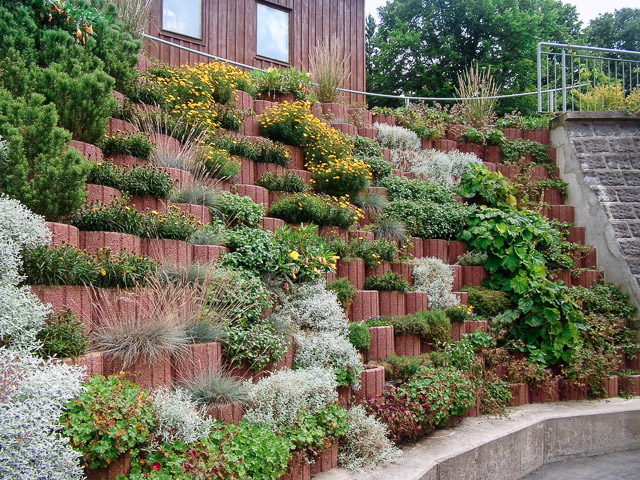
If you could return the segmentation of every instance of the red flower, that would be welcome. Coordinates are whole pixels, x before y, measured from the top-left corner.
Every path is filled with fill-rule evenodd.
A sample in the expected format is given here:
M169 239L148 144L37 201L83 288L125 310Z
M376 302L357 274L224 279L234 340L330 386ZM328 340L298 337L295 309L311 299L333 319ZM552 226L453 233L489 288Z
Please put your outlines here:
M156 471L160 471L162 467L161 466L158 462L154 462L152 465L152 469Z

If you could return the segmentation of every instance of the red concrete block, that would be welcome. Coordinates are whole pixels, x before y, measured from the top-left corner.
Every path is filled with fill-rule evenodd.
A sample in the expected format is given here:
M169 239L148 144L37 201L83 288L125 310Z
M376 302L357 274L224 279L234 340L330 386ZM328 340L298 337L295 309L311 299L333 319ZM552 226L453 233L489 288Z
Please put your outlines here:
M434 140L430 138L421 138L421 150L429 150L434 148Z
M497 171L501 173L505 177L511 180L516 180L520 172L520 167L517 165L513 165L497 164L496 167Z
M394 340L394 346L395 354L399 356L417 356L421 355L421 343L420 338L414 335L408 334L402 335L395 335Z
M580 265L581 268L586 268L593 269L597 268L597 250L592 246L589 251L582 257Z
M347 135L353 136L358 134L358 128L354 125L347 123L332 123L332 127L337 130Z
M391 271L391 263L386 261L382 261L376 268L367 267L365 273L366 277L377 276L381 276L390 271Z
M115 253L123 249L134 254L139 255L142 253L141 238L135 235L121 233L100 231L96 232L86 232L80 232L80 240L79 244L80 248L92 252L105 248L109 249Z
M392 326L381 326L379 327L370 327L369 330L372 339L370 348L367 353L367 362L384 360L394 354L394 331Z
M186 170L176 168L162 167L156 167L169 175L175 182L176 188L183 188L193 183L193 174Z
M243 184L255 184L256 177L255 172L256 168L256 164L247 158L243 157L233 157L240 162L241 167L239 173L234 180L238 183Z
M292 370L293 366L294 359L295 353L295 342L293 336L287 336L288 348L285 354L277 365L273 366L270 370L275 371L286 369Z
M511 128L504 128L506 129L502 129L502 131L507 139L510 140L514 140L523 138L523 132L521 129Z
M326 116L330 116L332 118L344 120L348 117L347 107L345 105L338 103L320 103L323 112Z
M488 162L484 162L485 167L491 172L495 172L494 173L498 172L498 165L495 163Z
M449 248L447 240L433 239L423 239L423 257L431 257L440 259L445 262L448 261L449 255L448 250Z
M433 141L433 148L436 150L447 152L457 149L458 144L455 140L451 140L443 138L441 138Z
M378 366L379 367L370 368L363 371L361 377L361 388L356 393L356 402L359 403L365 400L382 394L385 386L385 372L384 367Z
M549 187L544 189L543 201L548 204L555 205L564 204L564 197L561 192L557 188L553 187Z
M192 245L192 262L197 263L207 263L212 262L220 258L222 253L228 253L229 249L225 247L221 246L213 245Z
M74 140L69 141L69 146L79 151L87 160L91 161L98 162L102 160L103 156L102 150L98 147L94 145L87 143Z
M423 239L416 237L411 237L410 242L407 249L407 254L414 258L422 258L423 254Z
M550 145L550 130L546 128L538 128L540 129L528 130L524 130L522 133L522 138L526 140L530 140L546 145Z
M361 290L357 292L351 307L350 321L360 321L375 317L380 315L379 302L379 292L374 290Z
M168 209L169 202L165 199L159 199L154 197L146 196L132 196L129 201L129 204L134 207L139 211L143 213L147 210L151 211L155 211L159 213L166 213Z
M463 266L457 265L450 265L449 267L452 272L454 281L453 280L452 291L460 291L464 285L464 281Z
M411 285L413 285L413 265L406 263L399 262L391 263L391 271L395 273L400 275L403 279Z
M557 270L549 272L552 280L556 282L563 281L568 287L572 286L573 281L571 271L567 270Z
M85 368L85 375L87 378L95 375L104 375L104 354L100 352L92 352L94 353L89 353L76 358L66 358L62 360L67 364L79 366Z
M549 219L555 219L561 222L575 223L575 207L570 205L550 205Z
M286 145L286 146L290 153L291 160L287 167L290 169L299 170L304 170L304 153L302 148L294 146Z
M265 100L254 100L253 103L253 109L256 113L258 115L262 114L266 109L272 106L273 106L273 102Z
M243 114L243 123L240 131L243 136L256 136L260 135L260 129L259 120L257 116L249 114Z
M397 125L396 124L396 119L394 115L380 114L375 114L372 116L372 120L374 124L377 123L385 124L393 126Z
M540 165L533 165L532 167L531 176L534 181L543 181L549 179L550 177L547 167Z
M285 175L287 168L280 165L269 163L254 163L254 177L255 179L259 178L265 173L269 172L277 174L279 176ZM253 182L244 182L244 181L240 183L255 183Z
M242 110L246 110L253 109L253 105L254 101L250 94L244 91L236 90L235 93L235 102L236 108Z
M337 467L338 463L338 442L334 440L333 443L326 447L314 457L314 463L310 465L312 475L325 472Z
M486 162L496 163L500 163L501 159L501 154L502 146L486 146L484 150L484 154L483 159Z
M557 149L554 147L549 147L547 151L548 154L552 159L554 165L556 164L557 156Z
M588 391L588 385L584 384L578 384L570 380L564 379L559 379L559 397L561 401L587 400Z
M359 127L361 128L357 128L357 134L363 137L375 139L378 135L378 129L374 127Z
M311 172L304 170L297 170L293 169L289 171L295 174L302 178L305 182L305 183L309 184L311 182L312 176Z
M460 304L467 305L469 305L469 293L467 292L458 292L454 291L453 293L459 298L460 302Z
M463 335L467 334L466 333L466 327L464 323L451 323L452 333L452 339L455 343L456 342L462 339Z
M123 120L114 118L110 118L107 125L107 133L110 134L118 131L128 133L133 133L138 131L137 127L131 123Z
M62 223L46 222L47 227L51 232L51 237L50 246L56 245L65 244L77 247L79 246L79 238L80 232L76 227Z
M295 95L290 92L285 93L277 92L264 92L260 94L260 99L270 101L274 103L293 102L295 101Z
M239 403L231 403L226 405L218 406L213 408L209 408L208 411L209 415L214 419L220 420L225 423L231 423L238 424L242 419L244 415L244 405Z
M325 274L326 282L329 283L337 279L337 273L335 272L328 272Z
M349 408L353 403L353 391L352 387L339 386L337 389L338 397L338 403L341 407L345 408Z
M489 274L488 273L483 266L462 266L463 280L463 285L481 286L483 280L489 278Z
M352 119L354 124L360 127L370 127L373 123L373 116L371 112L365 108L347 108L347 115Z
M489 322L487 321L476 321L473 320L464 322L465 333L470 334L474 333L475 331L479 331L488 332Z
M553 379L533 386L529 385L530 393L530 403L546 403L559 401L559 381L558 377Z
M605 382L606 397L609 398L617 397L619 392L619 385L618 376L611 376L606 379Z
M96 469L91 469L85 468L85 473L87 480L117 480L119 476L126 476L130 473L131 465L130 453L125 454L120 456L112 462L109 466Z
M466 242L461 241L457 241L453 240L448 242L448 256L447 263L451 264L455 264L460 256L467 252Z
M349 242L353 241L364 240L374 241L375 239L373 232L358 230L352 230L347 232Z
M364 290L365 276L365 265L363 259L352 259L348 262L341 259L337 261L337 278L346 278L359 290Z
M89 289L91 287L79 286L48 286L36 285L30 287L32 292L45 304L51 304L53 311L57 313L69 311L81 319L86 326L89 326L92 318L92 304Z
M99 185L91 184L86 184L87 193L86 202L90 204L90 203L99 202L107 205L110 204L114 201L120 199L122 195L120 191L116 189L109 187Z
M475 154L479 158L484 158L484 146L479 144L471 143L458 143L458 150L464 153L468 153Z
M269 217L263 217L261 220L261 225L263 229L268 231L275 232L279 228L283 227L287 223L282 220L277 218Z
M300 452L294 451L288 465L287 471L278 480L310 480L311 473L310 472L310 467L305 456Z
M104 359L104 367L105 375L115 375L124 370L126 378L147 389L152 389L163 386L170 387L172 383L172 375L171 360L169 355L164 359L151 364L144 360L140 360L133 365L125 369L121 361L109 354L105 354Z
M628 355L627 358L627 368L631 369L632 370L640 370L640 352L638 352L634 355Z
M172 361L172 376L174 383L179 383L201 375L209 371L214 371L220 369L222 362L222 345L217 342L210 342L206 343L200 343L192 344L187 347L187 354L180 356L173 356Z
M482 415L482 402L480 397L476 395L476 400L474 405L467 410L463 415L463 417L478 417Z
M569 227L569 231L568 240L570 242L579 244L584 245L585 243L586 230L585 227L575 226L571 226L573 227Z
M388 161L390 162L392 157L391 152L391 150L386 148L382 148L382 151L384 160Z
M151 140L160 148L165 151L178 153L182 150L182 146L181 142L177 139L171 136L159 133L155 133L151 135Z
M147 166L149 164L143 160L133 156L127 155L114 155L108 157L108 161L119 167L124 168L143 166Z
M371 186L367 188L368 193L371 194L376 194L381 196L385 198L388 198L388 189L384 187L371 187Z
M525 383L517 383L515 384L511 384L511 388L512 398L511 406L515 407L523 405L530 403L530 399L529 386Z
M269 207L269 192L265 188L258 186L252 185L240 184L235 187L238 195L242 196L246 196L250 198L255 203L260 204L267 208Z
M631 375L627 376L619 376L619 389L620 391L624 390L629 394L633 396L640 396L640 375Z
M588 288L593 286L599 283L604 277L604 273L597 270L588 270L582 272L579 277L573 280L573 285L580 286Z
M169 239L143 239L142 244L142 252L157 261L184 265L192 262L192 244L184 241Z
M334 226L322 226L318 228L318 234L322 237L326 239L337 238L343 239L346 241L348 239L348 235L347 230L340 227Z
M197 220L205 224L210 224L212 220L212 215L211 215L209 207L195 204L178 203L176 204L171 204L177 206L181 210L191 214L195 216Z
M411 292L406 292L406 314L408 315L419 312L428 310L428 296L427 292L415 291Z

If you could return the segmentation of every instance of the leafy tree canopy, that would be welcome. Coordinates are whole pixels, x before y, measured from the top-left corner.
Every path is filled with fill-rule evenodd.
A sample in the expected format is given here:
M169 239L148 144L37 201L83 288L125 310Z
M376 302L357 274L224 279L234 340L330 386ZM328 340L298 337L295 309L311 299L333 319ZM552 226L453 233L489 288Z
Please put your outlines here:
M371 36L371 21L367 21L368 61L368 91L392 94L449 97L454 96L458 76L476 60L481 66L490 67L496 79L502 86L502 91L516 93L535 90L536 81L536 48L539 41L569 42L579 36L581 24L575 7L555 0L393 0L379 10L380 23ZM509 110L517 108L527 112L535 108L535 97L511 100L502 104L502 109ZM385 104L385 100L378 99L371 103Z
M585 30L586 43L591 46L640 51L640 8L624 8L611 13L606 13L601 15L595 19L591 20L588 26Z

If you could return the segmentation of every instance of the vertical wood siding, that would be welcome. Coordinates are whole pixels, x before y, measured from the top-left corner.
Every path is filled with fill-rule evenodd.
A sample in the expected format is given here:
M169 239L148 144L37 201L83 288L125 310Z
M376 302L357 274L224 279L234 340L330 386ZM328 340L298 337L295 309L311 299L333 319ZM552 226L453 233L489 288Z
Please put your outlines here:
M308 71L310 54L316 46L336 35L345 47L345 54L351 57L351 76L346 88L362 91L366 90L365 59L365 27L364 0L273 0L260 3L287 9L290 13L290 65ZM203 40L190 39L161 29L162 19L162 0L155 0L149 34L194 49L214 55L261 68L287 66L275 61L270 61L256 57L257 17L256 0L203 0ZM151 57L173 65L193 64L199 62L207 62L208 58L172 47L148 41L146 47ZM352 96L351 101L363 101L362 96Z

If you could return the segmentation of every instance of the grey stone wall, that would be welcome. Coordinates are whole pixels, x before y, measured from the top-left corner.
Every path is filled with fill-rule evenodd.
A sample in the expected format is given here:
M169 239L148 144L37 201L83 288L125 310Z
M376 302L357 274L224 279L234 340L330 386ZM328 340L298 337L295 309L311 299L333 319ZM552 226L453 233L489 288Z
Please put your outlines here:
M572 112L561 115L552 121L552 142L558 150L558 164L561 177L569 183L568 202L576 207L576 223L587 227L587 242L597 248L599 267L603 269L607 280L620 284L625 290L631 293L635 304L640 306L640 116L629 116L620 112Z

